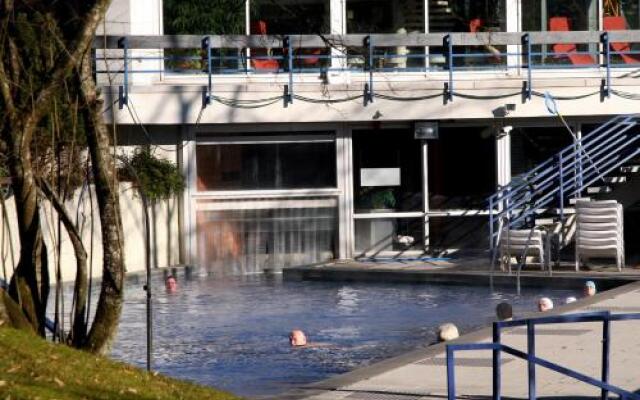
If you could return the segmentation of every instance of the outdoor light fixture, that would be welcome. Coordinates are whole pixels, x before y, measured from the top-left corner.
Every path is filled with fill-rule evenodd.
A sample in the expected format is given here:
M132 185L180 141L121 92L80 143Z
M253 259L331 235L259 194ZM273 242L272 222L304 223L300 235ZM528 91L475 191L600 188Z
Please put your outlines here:
M422 140L434 139L438 139L439 135L438 123L434 121L421 121L415 122L414 131L414 138Z

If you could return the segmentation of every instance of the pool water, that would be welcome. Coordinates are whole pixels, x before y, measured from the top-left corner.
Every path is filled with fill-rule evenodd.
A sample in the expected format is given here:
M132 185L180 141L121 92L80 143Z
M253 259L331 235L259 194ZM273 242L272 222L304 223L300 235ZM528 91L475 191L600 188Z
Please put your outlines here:
M487 325L494 319L495 306L502 301L510 301L516 314L535 310L536 298L543 295L558 301L578 293L571 290L552 290L524 289L519 298L512 289L491 293L487 287L451 286L447 285L319 282L288 282L277 276L252 275L232 278L197 277L180 281L178 293L170 294L163 289L161 276L155 277L154 309L154 341L153 368L165 374L213 386L247 397L278 394L301 385L317 381L434 343L438 324L454 322L463 334ZM129 283L118 335L112 353L113 357L142 367L146 366L145 313L145 295L141 284ZM290 348L287 335L294 328L305 330L309 340L323 345L310 348Z

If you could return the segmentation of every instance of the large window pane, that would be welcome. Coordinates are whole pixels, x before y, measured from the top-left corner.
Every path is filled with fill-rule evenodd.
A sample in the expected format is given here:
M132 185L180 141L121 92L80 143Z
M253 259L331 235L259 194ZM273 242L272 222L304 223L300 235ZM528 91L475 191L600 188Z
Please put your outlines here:
M522 27L524 31L585 31L598 29L597 8L597 0L522 0ZM597 64L597 45L564 43L532 47L535 54L533 60L537 64L570 64L580 66L592 66Z
M636 0L613 0L604 2L603 7L604 16L603 19L603 28L607 31L619 30L640 29L640 1ZM640 49L637 43L621 42L616 42L611 44L612 56L612 64L640 64L640 54L633 54Z
M387 212L400 211L420 211L422 207L422 171L420 142L413 138L413 130L396 130L370 131L355 131L353 135L354 191L356 213L361 213L383 211Z
M252 0L250 4L251 12L251 34L258 35L283 35L306 34L317 35L330 33L330 7L329 0ZM329 51L326 47L316 49L294 49L294 68L301 69L316 69L325 67L330 64L328 57ZM252 49L252 57L263 57L263 59L255 59L252 63L252 68L258 71L263 70L275 70L286 67L284 60L272 59L264 59L264 57L283 57L288 55L280 48L270 48L268 49Z
M334 142L321 142L317 143L268 143L199 145L196 149L197 174L198 178L197 186L199 191L214 190L232 190L330 188L336 187L336 159Z
M436 0L429 0L429 32L437 33L446 32L506 32L506 9L505 0L450 0L446 1ZM467 67L476 69L487 68L495 68L496 64L502 64L506 62L506 57L502 56L506 51L506 46L496 46L487 45L481 46L454 47L454 54L462 55L453 59L456 67ZM444 66L445 60L442 47L430 47L430 68L440 68Z
M419 32L424 32L424 7L422 1L412 0L347 0L347 33L352 34L359 33L363 34L374 33L398 33L402 34ZM424 67L424 48L399 46L386 48L376 48L374 64L377 69L419 69ZM368 55L368 49L350 49L349 65L356 68L362 67Z
M203 205L204 210L197 211L198 254L201 266L214 273L231 274L257 273L266 270L279 270L285 267L315 263L335 258L335 246L337 239L337 208L335 199L284 199L279 201L279 208L272 208L275 202L245 201L221 202L213 207L239 209L207 210L208 205Z
M201 1L163 0L163 26L164 34L169 35L191 34L196 35L231 35L246 34L246 9L244 0L217 0L213 2ZM207 68L205 59L206 55L199 49L166 49L164 54L167 59L165 63L166 70L170 72L193 73L200 73ZM212 49L212 55L213 59L212 68L213 73L222 73L244 69L245 65L242 52L237 49Z

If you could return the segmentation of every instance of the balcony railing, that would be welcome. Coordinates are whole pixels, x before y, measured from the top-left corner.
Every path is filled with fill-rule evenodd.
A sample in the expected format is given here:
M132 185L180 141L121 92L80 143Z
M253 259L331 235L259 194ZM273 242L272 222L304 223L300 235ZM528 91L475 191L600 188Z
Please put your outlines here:
M522 93L524 100L543 95L535 90L536 72L546 70L568 70L589 69L603 79L598 92L605 98L614 94L622 96L636 96L630 93L616 92L612 85L612 70L640 68L640 30L625 31L503 32L408 34L301 35L279 36L256 35L164 36L100 36L94 40L96 73L120 76L121 103L126 102L132 75L182 73L206 78L205 103L215 99L214 87L220 76L232 74L265 75L283 75L286 82L283 96L286 105L294 100L294 76L305 74L361 73L365 82L363 96L365 104L383 96L374 92L375 77L383 72L423 73L428 75L416 79L444 79L442 96L449 102L456 96L466 96L455 91L456 77L465 72L489 71L506 73L523 79Z

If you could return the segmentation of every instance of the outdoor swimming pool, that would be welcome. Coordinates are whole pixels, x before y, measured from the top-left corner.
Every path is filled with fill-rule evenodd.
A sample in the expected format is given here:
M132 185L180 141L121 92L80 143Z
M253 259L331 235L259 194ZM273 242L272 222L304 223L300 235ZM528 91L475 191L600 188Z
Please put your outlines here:
M272 395L382 360L433 342L437 326L444 322L454 322L463 333L485 326L493 320L495 305L501 301L512 302L516 314L535 310L535 298L544 295L558 301L579 293L569 290L553 290L525 289L519 298L512 289L491 293L487 287L428 285L320 282L288 282L277 276L254 275L230 278L197 277L180 281L178 293L169 294L164 291L161 275L155 278L154 324L154 369L171 376L187 379L224 389L243 396ZM119 332L112 354L115 358L143 367L146 359L145 324L145 295L140 284L129 283ZM311 342L321 342L327 344L316 348L294 349L288 345L288 332L295 328L304 329Z

